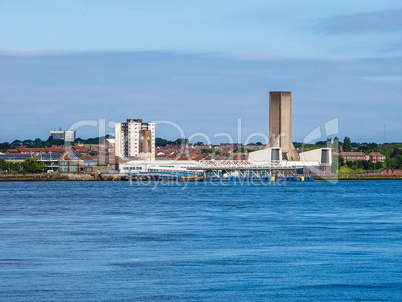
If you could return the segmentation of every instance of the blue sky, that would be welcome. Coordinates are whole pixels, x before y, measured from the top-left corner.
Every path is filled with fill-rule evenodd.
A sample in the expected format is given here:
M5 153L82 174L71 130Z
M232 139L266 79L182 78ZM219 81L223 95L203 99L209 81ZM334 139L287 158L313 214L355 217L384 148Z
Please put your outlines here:
M276 90L292 91L293 103L293 141L301 141L311 131L334 118L339 118L339 137L349 136L355 141L369 141L384 142L384 124L386 141L402 141L402 3L398 1L157 1L13 1L3 0L0 4L0 128L0 141L31 138L47 138L51 129L66 128L81 120L123 121L127 118L143 117L146 121L169 120L181 125L187 137L196 132L204 132L211 137L218 132L226 132L236 137L238 117L242 119L243 138L252 133L259 132L268 133L268 92ZM179 135L167 126L161 126L157 128L157 135L173 139ZM78 137L97 136L97 130L88 126L78 129Z

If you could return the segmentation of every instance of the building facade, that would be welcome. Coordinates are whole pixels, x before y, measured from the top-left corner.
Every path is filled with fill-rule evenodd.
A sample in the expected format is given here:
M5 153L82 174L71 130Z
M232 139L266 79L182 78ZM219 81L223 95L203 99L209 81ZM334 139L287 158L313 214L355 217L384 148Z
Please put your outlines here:
M51 135L53 139L58 140L63 140L67 142L74 142L75 138L76 138L76 134L74 130L69 130L65 131L61 130L54 130L50 131L50 137Z
M127 123L115 123L115 155L119 157L138 157L145 160L155 160L155 123L144 123L142 119L127 119Z
M368 154L369 160L370 160L374 163L379 162L384 162L386 159L386 157L382 154L378 152L374 152L374 151Z
M359 161L369 160L369 156L367 155L363 152L359 151L360 152L340 152L339 155L343 158L345 162L348 161L354 161L361 160Z

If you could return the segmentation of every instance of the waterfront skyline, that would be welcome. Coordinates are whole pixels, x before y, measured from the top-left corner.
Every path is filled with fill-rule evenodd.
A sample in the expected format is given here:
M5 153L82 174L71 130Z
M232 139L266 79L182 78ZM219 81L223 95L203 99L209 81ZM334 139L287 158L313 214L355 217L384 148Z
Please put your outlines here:
M258 1L245 4L238 2L207 3L203 2L166 4L160 1L157 5L131 3L125 0L112 5L105 2L61 2L57 4L45 1L19 5L7 0L0 11L2 44L0 50L0 97L3 109L0 113L1 129L0 141L32 138L47 138L50 130L60 127L66 129L77 121L104 119L117 122L139 115L148 121L169 120L181 125L187 136L196 132L204 132L211 136L215 133L224 132L236 136L238 118L242 119L244 138L255 131L268 133L269 91L280 90L293 91L293 141L302 141L309 132L335 118L339 118L339 138L349 136L355 141L400 142L402 77L401 70L402 63L400 33L402 29L402 8L398 1L387 1L380 3L329 1L324 4L317 1L269 3ZM158 127L156 136L176 139L179 135L163 127ZM98 136L96 130L89 128L77 132L78 137Z

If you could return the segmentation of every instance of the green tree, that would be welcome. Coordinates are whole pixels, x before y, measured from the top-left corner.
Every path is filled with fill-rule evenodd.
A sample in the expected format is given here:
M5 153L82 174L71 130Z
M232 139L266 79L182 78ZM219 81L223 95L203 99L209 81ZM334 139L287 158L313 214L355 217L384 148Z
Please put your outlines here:
M201 149L201 153L206 153L211 154L213 151L213 149L208 147L202 147Z
M8 142L2 142L4 143L0 143L0 150L1 152L5 152L12 147L11 146Z
M304 144L303 147L304 150L312 150L321 148L323 146L312 144Z
M171 143L171 142L165 139L157 137L156 139L155 137L155 144L157 147L160 146L165 146L170 143Z
M395 158L387 158L386 161L386 165L388 169L398 169L399 167L397 158L393 157Z
M387 157L384 163L384 167L388 169L402 169L402 147L401 143L396 145L390 145L384 146L378 151Z
M173 142L176 144L188 145L189 143L188 139L184 138L179 138L175 141Z
M0 170L4 171L9 169L9 164L2 158L0 158Z
M243 146L238 146L240 147L236 147L235 150L234 148L232 152L235 153L249 153L254 152L259 150L257 149L248 149Z
M332 151L337 152L339 152L339 141L338 137L335 137L333 141L332 147Z
M13 172L17 173L21 171L21 163L17 162L18 163L10 163L9 162L10 166L9 170L12 172Z
M12 145L15 147L16 147L22 144L22 141L17 139L18 140L14 140L11 144Z
M343 151L348 152L352 151L352 147L351 140L349 137L345 137L344 139L343 146Z
M353 161L348 161L347 160L346 165L351 168L355 168L356 166L355 162Z
M37 159L33 158L28 158L22 162L21 166L23 170L23 172L27 173L31 173L40 172L44 170L46 166L43 162L38 162Z
M16 163L8 162L3 159L0 159L0 170L4 171L3 172L7 171L16 173L20 172L21 168L21 164L20 163Z
M44 145L48 146L55 145L64 145L64 140L57 139L53 139L52 135L51 137L50 135L46 142L44 142Z
M334 173L338 173L339 169L344 165L344 160L342 156L340 156L334 155L332 159L331 172Z
M28 146L32 146L33 145L33 141L31 139L27 139L27 140L22 141L22 144Z
M43 143L41 139L37 138L34 140L33 146L34 144L34 147L38 148L43 147Z
M237 147L231 152L236 153L244 153L248 152L246 148L242 146L239 146Z
M364 170L369 170L370 166L368 161L366 160L365 160L361 161L361 163L362 165Z
M346 163L344 163L344 159L341 155L339 158L340 162L340 166L342 166Z
M373 170L374 170L374 166L375 167L373 162L370 160L368 160L367 163L368 166L367 170L370 170L368 171Z
M340 159L340 156L334 155L332 159L331 172L334 173L338 173L339 168L341 167L339 159Z

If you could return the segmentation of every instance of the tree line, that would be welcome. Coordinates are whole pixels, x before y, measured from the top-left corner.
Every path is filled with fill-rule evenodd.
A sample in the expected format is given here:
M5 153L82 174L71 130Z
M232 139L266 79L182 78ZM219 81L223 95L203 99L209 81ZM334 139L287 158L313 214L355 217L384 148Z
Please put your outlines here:
M345 137L343 142L340 142L338 138L335 136L332 147L332 151L340 152L340 147L341 145L344 152L359 151L363 152L366 154L373 152L378 152L385 156L386 158L384 162L379 162L375 163L370 160L344 161L341 155L335 155L333 158L332 173L342 173L346 171L352 172L353 171L358 173L371 172L379 172L385 169L402 169L402 144L385 144L381 146L375 143L367 143L361 144L353 142L349 137Z
M6 142L0 143L0 151L5 152L9 149L14 149L19 148L22 144L28 148L39 148L50 147L54 145L61 146L66 145L64 140L55 139L51 136L46 140L42 140L39 138L32 140L31 139L21 140L17 139L11 142ZM71 144L73 145L82 144L96 144L103 143L105 139L110 138L115 138L109 134L105 136L85 139L79 138L75 139Z

